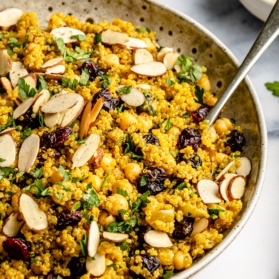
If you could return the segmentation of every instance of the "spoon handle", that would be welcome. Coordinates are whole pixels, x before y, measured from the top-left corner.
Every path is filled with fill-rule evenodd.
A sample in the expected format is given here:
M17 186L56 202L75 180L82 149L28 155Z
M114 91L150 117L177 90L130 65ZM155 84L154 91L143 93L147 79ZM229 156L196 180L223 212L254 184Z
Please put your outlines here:
M258 59L263 53L279 34L279 0L278 0L274 6L268 18L261 31L249 52L240 66L237 72L228 86L217 102L214 106L210 111L205 119L209 122L209 126L211 126L224 106L227 101L233 93L239 84L244 78L255 63Z

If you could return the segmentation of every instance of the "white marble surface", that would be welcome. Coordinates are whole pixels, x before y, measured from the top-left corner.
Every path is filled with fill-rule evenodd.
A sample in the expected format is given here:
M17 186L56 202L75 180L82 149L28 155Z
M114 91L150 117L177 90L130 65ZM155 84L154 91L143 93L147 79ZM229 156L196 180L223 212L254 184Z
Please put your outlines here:
M279 147L279 98L272 96L271 92L267 91L264 85L267 82L279 81L279 37L263 55L250 72L249 76L258 94L263 110L265 116L268 134L268 161L265 181L261 195L257 205L252 215L244 228L231 245L216 259L200 272L190 278L192 279L232 279L236 278L241 279L279 279L279 220L278 216L279 210L279 173L278 169ZM210 31L218 37L234 54L241 62L256 38L263 24L263 23L252 15L236 0L161 0L159 1L186 14L205 26Z

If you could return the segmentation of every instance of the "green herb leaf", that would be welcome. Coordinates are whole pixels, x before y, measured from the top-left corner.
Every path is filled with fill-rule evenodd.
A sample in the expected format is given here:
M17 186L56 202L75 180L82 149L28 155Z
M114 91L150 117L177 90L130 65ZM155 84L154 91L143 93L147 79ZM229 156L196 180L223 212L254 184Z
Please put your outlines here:
M220 217L220 212L224 212L226 210L220 209L216 209L208 208L208 212L210 216L211 219L216 219Z
M39 80L38 78L39 84L39 89L37 90L41 91L44 90L48 90L48 86L47 83L42 75L39 75Z
M270 91L271 91L273 95L279 97L279 82L277 81L275 81L272 83L269 82L265 83L266 88Z
M0 158L0 162L5 162L6 160L7 159Z
M117 108L117 114L121 114L122 112L122 111L124 104L123 103L118 107Z
M33 88L30 91L30 86L26 83L24 79L20 77L18 80L18 82L19 88L18 88L20 95L23 100L27 99L28 97L32 97L37 93L37 89Z
M185 188L188 188L186 183L184 182L183 182L179 184L174 188L180 190L181 190Z
M22 132L21 137L22 141L23 140L31 135L32 131L33 130L29 127L25 127Z
M143 28L136 28L136 31L140 33L145 33L146 32L150 33L152 31L150 29L146 27L141 27Z
M145 186L147 184L148 180L146 176L144 175L142 175L139 179L138 184L139 182L139 186Z
M148 112L150 115L155 116L156 116L156 111L152 105L151 106L152 99L152 95L148 93L144 92L143 93L146 99L143 105L142 105L138 107L140 111Z
M193 100L197 103L202 104L200 105L205 105L203 98L203 96L205 92L206 91L202 88L201 88L197 85L195 85L195 94L197 98Z
M42 112L40 111L39 110L38 115L39 123L42 128L44 125L44 117Z
M68 87L73 90L77 89L76 88L79 84L78 80L74 79L73 81L68 78L63 78L61 79L62 83L62 86Z
M150 200L148 198L150 195L150 191L147 191L144 193L139 197L137 199L132 205L132 210L134 214L140 207L143 208L147 206L147 203L150 203Z
M170 117L168 117L166 124L164 130L165 128L165 132L166 132L170 129L171 129L173 125L170 120Z
M85 233L81 241L79 242L82 254L84 257L87 257L87 236Z
M70 176L69 172L66 171L64 166L59 165L61 166L58 167L58 171L60 172L64 179L62 180L65 181L69 181L71 180L71 176Z
M14 179L14 176L17 172L18 174L18 171L12 168L8 167L2 167L4 168L0 168L0 180L4 178L8 178L12 173L13 177Z
M165 273L164 273L162 278L165 279L169 279L174 273L174 272L170 270L166 270Z
M71 38L79 41L83 41L87 39L85 38L87 38L85 34L78 34L76 35L72 35Z
M120 247L121 250L124 251L128 250L129 247L127 242L125 241L122 242L114 244L119 247Z
M102 42L102 35L103 34L99 33L95 35L95 44L98 44Z
M127 233L131 232L133 228L137 225L137 220L135 216L131 216L131 218L130 219L126 221L116 222L111 222L107 227L107 231L112 232L118 232Z
M56 279L62 279L64 278L60 275L57 275Z
M18 47L18 48L22 46L22 43L20 42L15 38L9 38L8 44L11 49L16 48L14 47Z
M102 82L101 84L102 88L106 88L107 86L111 84L111 79L110 81L109 75L102 75L101 74L100 79Z
M34 183L33 183L23 189L27 190L25 191L30 191L32 190L36 196L37 197L45 196L49 195L49 189L45 187L45 186L41 180L39 179L35 179Z
M103 189L110 175L110 173L107 173L101 185L101 191Z
M86 86L88 84L89 78L90 77L87 69L85 70L83 70L80 78L79 84L82 86Z
M166 83L170 86L171 86L175 84L175 82L173 82L170 78L166 78Z
M36 169L32 170L32 173L33 177L38 179L42 177L44 173L42 168L34 168Z
M187 112L182 115L184 119L185 118L190 118L190 114Z
M128 192L125 190L121 188L116 187L118 188L116 189L118 194L122 195L124 197L129 197Z
M131 93L132 87L133 86L123 86L124 87L120 87L118 90L121 96L122 95L126 95Z
M71 212L73 212L80 208L82 204L81 203L80 201L76 202L75 202L71 209Z
M100 200L98 195L92 187L92 183L90 182L87 186L87 190L83 195L83 201L84 199L83 207L86 208L90 208L101 205L100 204Z

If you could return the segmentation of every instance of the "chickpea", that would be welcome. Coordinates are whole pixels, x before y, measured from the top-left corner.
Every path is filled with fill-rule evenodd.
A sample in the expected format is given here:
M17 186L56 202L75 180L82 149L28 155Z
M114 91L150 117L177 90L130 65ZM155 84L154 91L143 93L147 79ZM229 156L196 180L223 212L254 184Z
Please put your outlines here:
M210 92L211 88L210 82L208 76L205 74L203 74L201 79L199 80L197 80L197 84L206 91L209 92Z
M105 56L102 59L103 61L106 65L107 66L111 68L112 67L117 67L119 64L119 57L115 54L109 54Z
M222 119L218 119L218 121L217 119L214 125L215 131L216 129L217 134L219 134L219 135L227 132L228 130L226 122Z
M19 205L19 199L20 193L15 193L12 197L12 199L11 204L13 208L17 208Z
M42 263L42 258L41 256L37 256L31 261L31 265L30 265L32 272L36 275L41 275L42 273L41 267Z
M225 123L228 129L228 130L232 130L233 129L233 125L230 119L226 118L223 118L223 120Z
M126 179L121 179L123 180L119 180L113 184L112 189L112 193L117 193L117 188L119 188L127 191L128 194L131 194L133 190L133 187L131 183Z
M105 228L112 222L116 221L116 218L112 215L107 212L108 211L103 211L100 215L98 219L99 224L100 224Z
M127 111L124 111L124 112L120 114L119 119L119 125L121 129L127 133L133 133L137 131L137 125L138 121L135 115L132 114Z
M102 182L101 177L100 179L97 175L93 175L91 172L86 180L83 181L88 184L91 182L92 184L92 186L96 192L99 192L101 187Z
M168 135L172 135L176 137L178 137L180 134L180 129L174 126L170 128L167 132Z
M103 157L101 162L101 166L105 172L109 172L113 170L114 169L116 165L116 161L115 160L110 154L106 153Z
M209 134L210 133L212 140L212 142L215 142L217 139L217 134L215 129L212 125L208 130Z
M188 268L192 263L192 258L190 254L188 253L186 253L181 250L180 250L176 252L174 256L173 262L175 269L180 270L182 270Z
M124 173L120 168L116 167L113 171L114 178L117 180L123 179L124 177Z
M118 211L122 209L127 210L128 210L128 202L126 199L126 198L119 194L113 194L107 198L106 206L106 210L111 214L118 217L119 213Z
M205 96L204 101L207 105L212 106L216 105L215 104L218 100L218 98L210 94L210 95Z
M141 172L141 167L136 163L130 163L125 167L124 171L126 178L130 180L132 182L133 182L140 176Z
M140 132L146 133L152 128L153 124L151 116L145 112L141 113L138 117L138 125Z
M223 153L216 153L215 159L217 164L220 164L229 156Z
M54 167L52 174L50 178L50 182L53 184L54 184L58 182L62 182L64 178L63 177L63 176L56 167L55 169Z

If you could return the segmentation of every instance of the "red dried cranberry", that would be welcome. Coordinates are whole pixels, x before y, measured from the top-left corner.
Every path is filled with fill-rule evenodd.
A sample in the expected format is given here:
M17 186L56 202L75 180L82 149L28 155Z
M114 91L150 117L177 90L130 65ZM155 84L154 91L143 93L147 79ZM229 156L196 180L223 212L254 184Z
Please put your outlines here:
M153 272L158 268L159 268L160 264L160 262L158 258L154 256L151 256L147 254L141 256L143 261L143 265L148 271L152 273Z
M121 98L112 98L111 93L108 88L104 88L95 94L92 100L92 104L95 104L99 98L104 97L104 103L102 109L109 111L114 109L119 106L121 102L120 99Z
M152 134L148 134L148 135L143 136L143 139L147 142L145 143L152 144L160 145L160 143L157 137Z
M65 127L63 128L58 128L50 133L46 132L42 135L40 142L40 146L42 147L51 148L57 148L63 146L64 142L66 141L68 137L72 132L72 128L70 127Z
M246 140L243 133L238 132L240 131L234 130L233 130L230 135L230 139L227 140L226 145L230 147L232 152L241 151L242 151L244 146L245 146L246 142Z
M70 269L71 273L71 274L70 278L73 279L79 278L82 275L86 273L85 258L81 257L73 257L70 262L69 262L67 267Z
M89 61L85 61L82 65L80 69L82 71L86 69L88 70L89 78L90 81L93 81L97 76L101 76L106 74L106 71L99 66L100 65L93 63L95 62Z
M194 218L188 217L184 217L184 219L180 222L175 221L175 227L173 233L173 238L178 239L184 239L192 233L193 229Z
M200 133L197 129L187 128L181 132L181 133L179 137L178 144L179 149L182 149L188 146L192 146L192 148L196 151L201 143L201 138Z
M68 226L74 226L78 224L82 218L82 214L78 211L73 211L75 212L67 213L60 213L57 218L58 220L56 225L55 226L57 230L62 230L66 228Z
M4 241L3 242L3 248L8 254L12 259L21 260L25 261L29 259L30 258L30 254L28 244L24 239L20 238L8 238Z
M187 163L190 162L192 167L193 168L197 168L197 167L202 165L202 161L199 155L198 154L194 154L193 157L186 160Z
M199 122L203 121L209 112L210 111L210 107L208 106L199 106L201 107L197 110L193 112L192 113L193 118L198 122Z

